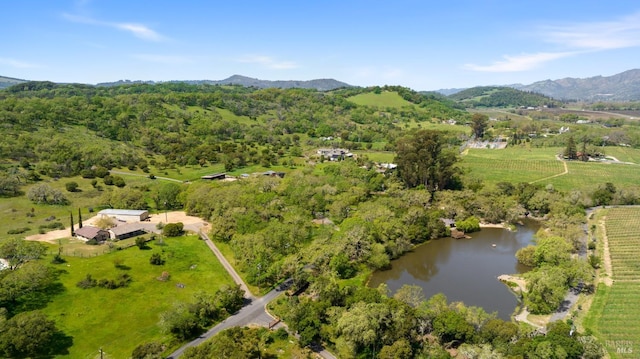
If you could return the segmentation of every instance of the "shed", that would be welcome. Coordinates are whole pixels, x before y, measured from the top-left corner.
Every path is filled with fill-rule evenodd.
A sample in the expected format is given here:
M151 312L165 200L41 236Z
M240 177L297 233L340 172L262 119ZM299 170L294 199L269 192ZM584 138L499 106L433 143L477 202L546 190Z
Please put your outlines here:
M201 179L208 180L222 180L226 178L226 173L214 173L216 174L206 175L201 177Z
M129 238L133 237L147 233L146 229L138 223L125 223L127 224L122 224L112 228L109 231L111 239L115 239L120 240Z
M103 217L110 217L114 218L119 221L128 222L136 222L143 221L149 218L149 214L147 210L140 210L118 209L105 209L97 213Z
M75 235L80 239L87 240L95 240L99 242L107 240L111 237L108 231L96 227L88 226L84 226L75 230Z

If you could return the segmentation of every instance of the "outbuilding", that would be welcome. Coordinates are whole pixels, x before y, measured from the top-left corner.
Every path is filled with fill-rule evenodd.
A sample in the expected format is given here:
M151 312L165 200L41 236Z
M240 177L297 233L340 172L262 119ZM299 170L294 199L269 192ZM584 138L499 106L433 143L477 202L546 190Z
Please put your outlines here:
M136 222L143 221L149 218L149 212L146 210L139 210L117 209L105 209L97 213L103 217L109 217L114 218L119 221L126 222Z
M141 235L147 233L146 229L141 224L137 223L125 223L109 229L110 236L112 240L121 240Z

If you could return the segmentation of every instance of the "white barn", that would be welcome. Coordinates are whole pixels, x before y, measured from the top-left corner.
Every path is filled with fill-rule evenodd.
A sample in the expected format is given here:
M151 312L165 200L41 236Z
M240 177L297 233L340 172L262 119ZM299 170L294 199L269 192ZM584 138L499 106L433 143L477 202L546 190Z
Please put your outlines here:
M117 209L105 209L98 212L98 215L105 217L110 217L114 218L119 221L128 222L138 222L143 221L149 218L149 214L147 210L139 210Z

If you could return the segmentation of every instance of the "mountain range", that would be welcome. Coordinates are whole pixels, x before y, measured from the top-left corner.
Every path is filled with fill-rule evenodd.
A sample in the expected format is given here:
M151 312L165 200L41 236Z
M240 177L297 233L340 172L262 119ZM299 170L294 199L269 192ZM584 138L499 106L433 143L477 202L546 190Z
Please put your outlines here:
M507 86L521 90L539 93L560 100L605 101L636 101L640 100L640 69L633 69L607 77L603 76L598 76L587 78L565 78L557 80L551 80L539 81L529 85L516 84Z
M597 101L640 101L640 69L633 69L610 76L598 76L587 78L566 78L555 80L538 81L528 85L520 84L505 85L519 90L538 93L560 100ZM322 91L328 91L345 87L354 87L346 83L332 79L317 79L306 81L291 80L287 81L276 81L264 80L238 75L234 75L224 80L197 80L175 81L169 82L182 82L192 84L233 85L261 88L295 88L316 89ZM29 81L8 77L0 77L0 89ZM95 86L114 86L141 83L156 83L152 81L138 81L120 80L122 81L99 83ZM465 90L461 89L443 89L436 91L444 95L449 95Z
M298 81L294 80L284 81L276 81L264 80L238 75L234 75L224 80L196 80L172 81L168 82L180 82L189 84L230 85L238 85L247 87L264 88L292 88L315 89L321 91L328 91L345 87L354 87L349 84L332 79L317 79L306 81ZM117 81L119 82L98 83L97 86L115 86L124 84L141 83L155 83L152 81Z

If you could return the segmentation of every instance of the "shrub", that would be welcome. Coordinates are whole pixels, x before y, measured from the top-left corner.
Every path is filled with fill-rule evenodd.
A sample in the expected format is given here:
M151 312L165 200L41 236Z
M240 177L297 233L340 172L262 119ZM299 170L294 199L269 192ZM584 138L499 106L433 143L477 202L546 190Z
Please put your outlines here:
M177 223L169 223L164 226L163 230L163 234L168 237L175 237L183 235L184 231L183 230L184 226L183 223L179 222Z
M114 178L110 175L106 175L105 177L104 175L103 181L105 185L113 185L114 183Z
M148 247L146 243L146 238L142 237L137 237L135 240L135 244L140 250L148 248Z
M95 178L95 173L93 170L89 169L85 169L80 172L81 177L86 179Z
M96 177L103 178L105 178L108 174L109 176L109 171L107 168L100 166L99 166L95 168L94 172Z
M21 234L26 232L30 230L30 228L28 227L24 227L20 228L14 229L7 231L7 234L11 235L16 234Z
M85 278L77 283L76 286L83 289L88 289L96 286L97 284L97 280L93 279L91 275L87 274Z
M65 225L60 222L52 222L47 224L41 225L38 227L41 229L65 229Z
M125 186L126 184L123 178L119 176L114 176L113 179L113 184L118 187L121 188Z
M155 265L162 265L166 262L165 261L161 256L159 253L153 253L150 258L150 264Z
M165 350L162 344L155 342L149 342L151 343L146 343L138 345L133 351L131 357L133 359L159 359L163 358L162 353Z

